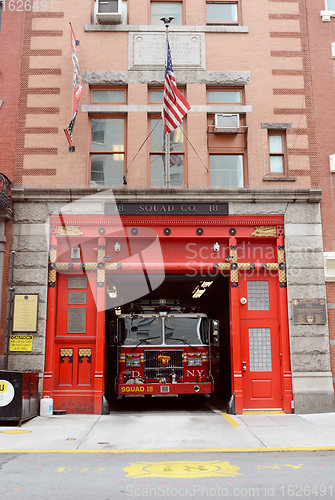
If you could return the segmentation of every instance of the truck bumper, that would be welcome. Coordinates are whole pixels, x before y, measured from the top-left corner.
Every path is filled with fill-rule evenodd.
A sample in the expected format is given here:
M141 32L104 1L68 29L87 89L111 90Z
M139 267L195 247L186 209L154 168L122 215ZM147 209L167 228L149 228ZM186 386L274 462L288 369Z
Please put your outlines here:
M213 382L207 382L199 383L193 382L195 383L167 383L163 384L159 383L145 384L116 384L116 394L123 396L146 395L159 395L164 396L164 395L187 394L209 394L213 392Z

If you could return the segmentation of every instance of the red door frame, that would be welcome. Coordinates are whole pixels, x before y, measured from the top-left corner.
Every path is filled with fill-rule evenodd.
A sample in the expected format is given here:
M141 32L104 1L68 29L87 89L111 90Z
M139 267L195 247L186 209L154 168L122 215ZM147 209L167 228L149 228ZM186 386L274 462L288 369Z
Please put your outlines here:
M283 216L204 216L198 217L194 215L169 217L163 215L131 216L121 216L123 228L140 227L150 227L156 230L161 244L165 242L200 242L202 237L206 242L229 241L229 248L236 247L241 238L247 238L257 243L254 233L256 228L263 227L275 228L277 235L271 234L271 241L275 240L278 251L278 259L277 264L270 263L270 266L279 264L278 274L280 323L281 373L281 383L283 390L283 410L287 413L291 413L292 387L290 364L287 299L284 260L279 258L279 253L284 251ZM210 270L223 269L231 275L230 300L230 326L232 381L232 391L235 396L235 413L243 413L242 371L239 302L238 273L250 264L238 263L233 250L230 262L215 263L211 255L192 263L192 269L210 274ZM50 216L50 246L49 287L47 310L47 323L44 386L43 394L52 397L53 391L53 379L57 305L57 282L56 278L57 242L58 238L55 228L60 225L59 216ZM105 371L105 289L102 285L97 288L96 349L94 383L94 413L101 414ZM84 236L91 237L97 234L97 228L116 226L115 217L107 215L63 215L61 224L77 225ZM167 256L164 260L165 272L189 272L187 257L181 253L178 257L176 249L171 260ZM98 245L105 245L108 235L99 230ZM123 272L136 272L136 266L128 265L123 268ZM147 263L147 270L155 271L157 267L155 263ZM261 269L265 264L257 263L256 268ZM173 228L170 232L165 231L167 227ZM131 237L130 231L126 231L127 237ZM79 270L79 266L74 265L74 270ZM203 228L202 232L197 230Z

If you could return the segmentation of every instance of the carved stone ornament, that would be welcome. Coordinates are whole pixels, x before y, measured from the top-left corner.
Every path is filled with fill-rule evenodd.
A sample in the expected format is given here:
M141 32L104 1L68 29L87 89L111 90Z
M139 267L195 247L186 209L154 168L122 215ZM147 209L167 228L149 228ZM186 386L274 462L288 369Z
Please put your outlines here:
M60 236L83 236L83 233L79 230L80 226L58 226L57 229L57 235Z
M276 237L277 235L277 230L276 226L255 226L255 230L252 234L251 232L251 237Z

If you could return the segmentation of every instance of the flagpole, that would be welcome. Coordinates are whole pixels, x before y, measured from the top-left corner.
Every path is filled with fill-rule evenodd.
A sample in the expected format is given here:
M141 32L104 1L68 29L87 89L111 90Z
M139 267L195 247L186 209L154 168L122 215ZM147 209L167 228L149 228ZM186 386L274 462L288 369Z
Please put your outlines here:
M165 135L165 173L164 171L165 178L165 182L166 188L170 188L170 133L166 134ZM169 26L170 22L175 18L161 18L161 21L163 21L165 25L166 29L166 59L167 57L168 50L169 34ZM167 58L166 60L166 66L167 64Z

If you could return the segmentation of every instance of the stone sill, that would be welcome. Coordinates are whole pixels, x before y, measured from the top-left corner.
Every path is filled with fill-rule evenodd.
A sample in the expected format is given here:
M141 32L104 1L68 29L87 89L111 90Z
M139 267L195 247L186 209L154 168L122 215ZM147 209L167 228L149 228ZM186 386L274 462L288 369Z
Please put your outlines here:
M335 17L335 11L321 11L320 14L321 18L322 16L322 21L326 22L330 22L330 18L333 17Z
M29 201L44 202L63 202L68 203L88 196L92 197L86 201L99 202L112 201L114 196L117 201L146 202L154 202L165 201L173 202L194 201L195 198L198 202L214 201L245 203L290 203L295 202L308 203L320 203L322 191L320 188L281 189L263 188L246 188L236 189L220 188L222 189L202 187L198 189L178 188L169 189L161 188L134 189L125 187L122 188L104 189L92 187L74 188L53 188L48 189L26 188L12 188L12 198L13 202L25 202Z
M275 177L265 176L261 179L264 181L283 181L287 182L288 181L296 181L296 177Z
M95 25L85 25L84 28L85 32L109 32L113 31L122 32L138 32L147 31L165 33L165 27L163 26L144 25L125 25L121 24L117 25L103 25L97 24ZM183 26L170 26L169 31L170 33L177 32L194 32L217 33L249 33L249 27L243 26L231 26L227 25L223 26L201 26L185 25Z

